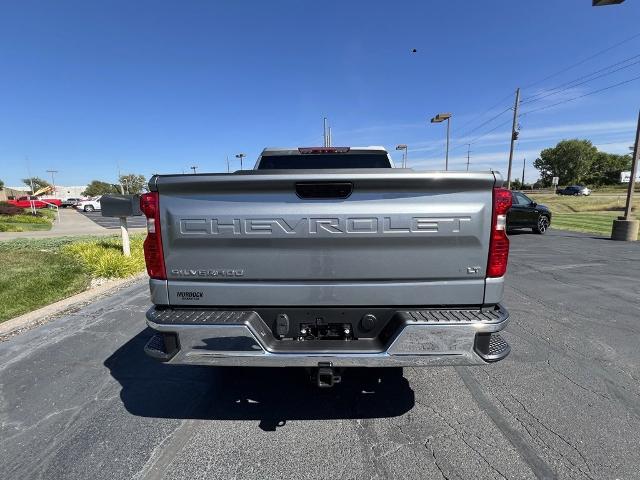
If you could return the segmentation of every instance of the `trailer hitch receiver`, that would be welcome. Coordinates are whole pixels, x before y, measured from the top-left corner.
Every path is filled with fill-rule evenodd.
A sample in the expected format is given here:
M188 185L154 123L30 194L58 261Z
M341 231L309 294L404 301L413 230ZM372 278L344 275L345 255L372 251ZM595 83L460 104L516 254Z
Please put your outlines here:
M319 388L328 388L333 387L337 383L341 382L341 375L337 374L333 367L331 362L321 362L318 364L317 377L317 384Z

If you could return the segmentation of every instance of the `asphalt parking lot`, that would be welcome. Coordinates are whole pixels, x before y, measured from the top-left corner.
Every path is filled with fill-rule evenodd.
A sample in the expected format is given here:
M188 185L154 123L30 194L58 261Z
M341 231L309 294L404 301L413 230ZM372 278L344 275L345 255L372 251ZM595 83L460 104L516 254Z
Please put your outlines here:
M103 217L100 211L86 212L77 210L83 215L102 227L109 229L120 229L120 219L112 217ZM136 216L134 217L127 217L127 223L129 228L146 228L146 220L144 216Z
M505 303L512 315L505 336L512 346L512 354L500 363L479 367L388 370L348 375L337 388L322 392L304 382L300 370L234 369L165 366L146 358L142 349L150 334L143 321L149 301L144 281L0 344L0 479L62 478L86 479L283 478L519 479L538 478L589 479L639 478L640 462L640 314L640 244L621 243L574 233L551 231L546 235L514 234Z

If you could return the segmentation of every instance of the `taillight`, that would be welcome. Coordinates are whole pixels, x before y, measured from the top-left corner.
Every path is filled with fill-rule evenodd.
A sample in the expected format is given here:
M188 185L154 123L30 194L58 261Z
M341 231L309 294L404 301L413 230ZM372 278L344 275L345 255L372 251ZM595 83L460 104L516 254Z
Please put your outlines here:
M150 278L166 280L166 273L163 252L160 226L159 203L159 197L157 192L148 192L140 196L140 207L147 219L147 236L143 244L145 260L148 274Z
M493 188L493 204L492 221L489 251L487 271L487 277L501 277L506 273L509 250L509 240L506 233L506 224L507 214L512 204L512 195L509 190L502 188Z

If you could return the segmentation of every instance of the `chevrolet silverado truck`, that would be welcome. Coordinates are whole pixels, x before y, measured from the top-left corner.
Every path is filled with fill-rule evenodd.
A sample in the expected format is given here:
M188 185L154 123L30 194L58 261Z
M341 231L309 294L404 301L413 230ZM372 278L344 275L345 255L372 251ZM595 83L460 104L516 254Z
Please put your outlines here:
M144 249L153 306L147 313L147 323L154 333L144 349L148 355L166 363L195 365L307 367L316 372L318 386L330 386L339 381L341 368L455 365L480 365L504 359L511 349L498 333L506 327L509 313L501 304L509 247L504 223L513 198L497 172L418 171L394 168L388 153L381 147L320 147L263 150L254 170L223 174L155 175L149 181L149 192L141 196L141 208L148 221Z

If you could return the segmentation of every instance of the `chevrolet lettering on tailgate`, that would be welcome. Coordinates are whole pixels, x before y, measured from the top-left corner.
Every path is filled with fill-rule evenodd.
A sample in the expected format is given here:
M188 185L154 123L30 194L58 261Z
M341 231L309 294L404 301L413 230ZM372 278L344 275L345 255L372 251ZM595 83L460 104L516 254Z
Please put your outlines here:
M226 236L259 235L288 235L307 236L328 234L329 235L339 235L386 234L390 235L444 233L461 233L465 223L471 222L470 216L450 217L386 217L291 217L269 218L237 218L231 217L197 218L180 219L179 223L180 227L179 231L183 235L211 235Z

